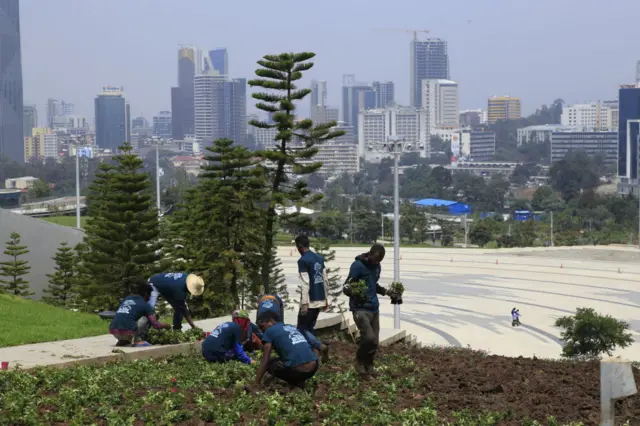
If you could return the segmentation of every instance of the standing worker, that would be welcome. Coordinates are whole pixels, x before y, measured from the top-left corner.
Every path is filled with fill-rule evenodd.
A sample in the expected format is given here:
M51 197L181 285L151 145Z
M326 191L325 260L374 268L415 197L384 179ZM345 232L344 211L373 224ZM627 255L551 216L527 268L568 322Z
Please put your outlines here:
M375 374L374 365L374 360L379 344L379 304L378 295L389 295L394 303L402 303L401 296L388 291L378 284L381 272L380 262L385 258L385 248L380 244L374 244L369 251L356 257L350 268L349 274L344 286L343 293L349 297L349 305L361 337L356 356L356 372L364 379L369 379ZM366 295L364 299L358 297L352 293L351 284L363 280L366 285Z
M320 311L328 309L327 290L328 280L325 269L324 258L318 254L310 250L310 245L309 238L305 235L300 235L295 240L296 247L301 256L298 261L299 278L302 284L301 286L300 305L298 316L298 327L302 332L307 331L313 334L317 320Z
M185 272L174 272L170 273L162 273L151 276L148 281L152 291L149 303L154 309L160 294L171 305L174 311L173 324L173 330L182 330L182 319L184 318L193 329L198 328L194 323L187 305L186 300L188 295L201 296L204 291L204 282L202 278L194 274L188 274Z

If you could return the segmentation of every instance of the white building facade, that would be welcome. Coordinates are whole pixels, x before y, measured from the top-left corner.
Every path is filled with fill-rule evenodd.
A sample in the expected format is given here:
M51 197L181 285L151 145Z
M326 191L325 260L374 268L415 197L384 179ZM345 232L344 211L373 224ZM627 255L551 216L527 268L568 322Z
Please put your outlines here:
M458 85L455 81L440 79L427 79L422 81L422 108L426 114L428 130L431 135L436 128L459 128L459 104Z
M616 131L618 127L618 106L617 101L598 101L584 104L576 104L564 107L561 120L561 124L565 126L571 126L582 132Z
M552 133L557 132L573 132L578 131L577 127L568 125L552 124L546 125L537 125L521 128L517 130L517 144L518 146L529 143L539 143L550 142L551 140Z

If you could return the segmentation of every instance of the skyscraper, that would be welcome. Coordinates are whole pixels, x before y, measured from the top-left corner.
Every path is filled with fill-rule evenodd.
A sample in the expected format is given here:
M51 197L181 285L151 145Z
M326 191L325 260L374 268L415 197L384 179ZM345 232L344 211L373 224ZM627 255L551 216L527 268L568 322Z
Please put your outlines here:
M315 106L325 106L327 98L327 82L325 81L311 80L311 85L310 108L312 111Z
M433 134L436 128L455 128L459 126L459 111L458 86L456 82L450 80L434 79L427 79L422 81L422 109L424 110L427 123L426 123L429 134Z
M98 147L105 149L111 149L113 153L123 144L130 141L131 130L130 125L130 109L122 87L116 87L108 86L103 88L103 90L95 99L96 143Z
M173 138L182 140L187 135L192 135L195 133L194 114L194 77L202 72L202 58L200 50L194 46L186 46L180 48L178 52L178 84L177 88L172 88L171 93L173 133Z
M627 192L634 187L636 188L635 193L640 189L637 185L638 171L638 137L640 136L639 123L628 123L628 120L636 120L640 119L640 84L634 85L625 85L620 87L619 92L618 152L618 174L621 179L621 188L622 192ZM631 131L628 136L627 129L629 125Z
M14 160L20 162L24 162L23 108L23 91L21 57L19 6L19 0L0 0L0 155L5 155Z
M172 116L170 111L160 111L158 115L153 117L153 124L154 136L165 138L172 138Z
M226 48L222 48L209 51L209 57L212 67L222 75L229 75L228 62L228 53ZM205 66L205 72L208 71Z
M232 139L236 144L246 146L247 142L246 86L246 79L231 79L227 76L211 73L195 76L195 137L205 145L209 145L214 141L221 138Z
M394 91L394 83L391 81L383 82L375 81L371 84L375 93L375 108L385 108L394 104L395 104Z
M419 40L415 37L410 44L411 49L410 56L411 67L410 74L410 105L420 109L422 98L422 80L429 79L449 79L449 63L447 42L440 39L433 39Z
M60 101L52 98L49 98L47 102L47 127L53 128L53 123L55 118L61 115L62 111Z
M60 106L61 114L61 115L65 116L69 116L74 115L75 109L75 105L72 103L70 103L62 101Z
M504 96L500 97L493 97L488 99L488 123L493 124L500 120L506 120L519 119L521 116L521 104L520 99L508 96Z
M32 135L32 129L37 128L38 126L38 116L37 107L34 105L24 105L23 110L23 133L25 138Z
M343 75L343 82L342 104L343 119L344 123L353 127L357 135L359 130L358 123L359 111L375 108L376 98L375 93L371 85L364 83L355 82L355 75Z

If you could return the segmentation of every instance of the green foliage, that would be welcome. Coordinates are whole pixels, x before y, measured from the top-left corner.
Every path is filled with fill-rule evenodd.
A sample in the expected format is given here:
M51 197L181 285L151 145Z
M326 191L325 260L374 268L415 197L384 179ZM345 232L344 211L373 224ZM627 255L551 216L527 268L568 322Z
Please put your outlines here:
M454 238L454 225L450 221L439 219L436 221L441 228L441 245L444 247L453 246Z
M77 259L73 248L68 246L68 242L62 242L53 259L56 265L54 274L47 274L49 281L49 287L43 291L46 295L41 299L46 303L60 307L67 307L73 299L76 286L76 265Z
M312 160L318 149L315 145L342 135L345 132L331 130L337 123L331 122L314 126L310 119L297 120L295 114L296 102L303 100L312 90L298 88L295 83L303 77L303 73L313 67L313 63L308 61L315 57L314 53L304 52L302 53L282 53L278 55L266 55L257 63L262 67L255 71L258 78L248 82L249 86L263 88L267 91L253 93L252 97L258 101L257 108L268 113L272 113L273 123L254 120L250 121L250 125L262 129L274 128L278 131L274 141L274 148L263 151L260 155L265 161L266 175L268 181L267 210L264 223L261 274L261 281L265 291L270 293L271 269L273 262L273 250L277 219L276 209L278 205L285 207L289 205L303 206L317 201L321 196L312 196L306 188L307 184L303 181L293 182L284 167L290 168L294 175L308 175L318 171L323 164Z
M28 191L28 197L31 199L45 198L51 195L51 191L48 184L41 179L38 179L33 182Z
M350 288L351 286L351 293L352 297L358 300L366 300L367 295L366 297L367 288L366 281L362 280L358 280L351 283Z
M171 330L164 329L158 330L154 328L151 328L147 335L146 341L151 344L156 345L165 345L185 343L200 341L205 338L205 332L200 329L189 329L185 331Z
M494 236L493 235L491 226L489 224L490 219L481 219L474 222L469 233L469 238L472 244L476 244L480 246L484 246L492 240Z
M78 287L81 298L86 301L88 309L116 308L119 300L134 292L157 267L159 243L158 213L152 202L152 188L148 174L140 171L143 165L142 160L135 155L129 143L119 148L121 153L114 158L115 164L102 163L90 190L88 215L89 219L86 226L85 242L86 246L81 264L82 276L86 278Z
M399 225L400 229L400 236L406 238L410 243L417 244L421 244L426 239L429 228L429 221L423 209L410 202L402 204L400 211L400 221Z
M21 238L19 233L12 232L9 239L5 244L4 256L11 258L7 261L0 262L0 277L6 277L0 280L0 292L6 292L16 296L27 297L33 295L29 290L29 282L22 277L28 274L31 268L28 261L19 258L29 252L27 246L21 245Z
M397 295L403 295L405 290L404 286L402 282L392 282L391 286L390 287L391 292L392 292Z
M360 209L352 212L352 238L353 242L370 244L375 242L380 234L381 229L380 222L380 216L369 210Z
M624 321L618 320L608 315L601 315L591 308L577 308L575 315L558 318L554 325L564 329L561 334L561 338L565 344L562 351L562 357L579 357L596 358L605 353L611 356L616 347L624 348L629 346L635 341L629 331L629 324Z
M567 201L579 196L582 191L591 190L597 187L599 180L598 171L600 167L594 158L581 151L571 151L561 160L552 164L549 171L550 182L555 189L561 193L563 199Z
M316 217L314 224L315 229L318 234L330 240L339 240L343 239L343 235L347 233L349 229L349 219L348 215L344 214L337 210L323 211Z

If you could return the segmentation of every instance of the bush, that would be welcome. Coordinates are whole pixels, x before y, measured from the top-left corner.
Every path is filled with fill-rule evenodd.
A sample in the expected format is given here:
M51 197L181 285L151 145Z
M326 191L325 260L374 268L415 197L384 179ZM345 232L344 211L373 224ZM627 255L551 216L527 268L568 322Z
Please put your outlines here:
M485 248L492 249L496 249L500 247L497 241L495 240L491 240L493 241L489 241L485 246Z
M623 321L618 320L608 315L604 316L599 314L590 308L578 308L575 315L562 317L556 320L555 326L565 329L560 335L565 344L562 353L562 357L575 357L598 358L601 354L605 353L611 356L616 347L624 348L630 346L634 341L631 334L627 332L629 324Z

